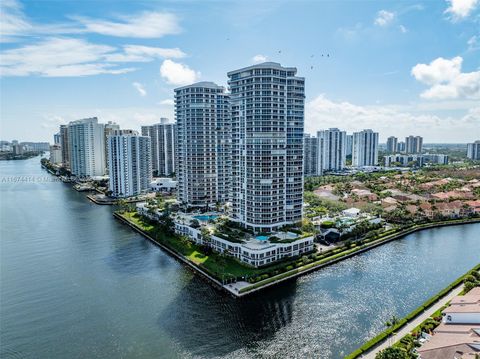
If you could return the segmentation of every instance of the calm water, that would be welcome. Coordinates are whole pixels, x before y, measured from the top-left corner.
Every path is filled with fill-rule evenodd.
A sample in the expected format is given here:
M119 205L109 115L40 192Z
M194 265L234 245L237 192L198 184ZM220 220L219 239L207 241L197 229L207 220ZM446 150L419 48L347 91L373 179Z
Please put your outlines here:
M0 163L1 227L1 283L0 294L1 358L202 358L301 357L340 358L383 329L383 323L393 314L403 316L480 261L480 224L440 228L418 233L299 279L243 300L235 300L214 289L160 250L112 218L110 206L95 206L66 184L55 182L39 167L39 158ZM13 182L11 176L33 176L34 182Z

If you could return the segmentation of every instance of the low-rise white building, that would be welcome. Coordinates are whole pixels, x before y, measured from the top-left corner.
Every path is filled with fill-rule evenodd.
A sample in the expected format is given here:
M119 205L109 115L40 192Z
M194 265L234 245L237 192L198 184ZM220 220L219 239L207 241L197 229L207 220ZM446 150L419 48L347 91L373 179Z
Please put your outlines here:
M314 249L314 236L302 237L290 232L286 232L284 241L272 242L265 236L259 236L246 240L231 241L212 234L209 243L213 250L222 253L226 252L243 262L256 267L267 265L278 261L284 258L299 256L305 253L310 252ZM186 236L198 244L205 244L200 228L194 228L189 224L179 221L175 221L175 233ZM274 236L278 238L283 234L277 232Z
M177 185L177 181L176 181L171 178L165 177L167 178L154 178L152 182L150 184L150 189L156 192L172 192L176 190Z
M358 217L361 211L360 210L360 209L352 207L352 208L347 209L342 211L342 214L347 217L353 218Z
M55 145L57 144L50 146L50 155L49 159L52 164L61 164L62 162L62 153L60 145Z

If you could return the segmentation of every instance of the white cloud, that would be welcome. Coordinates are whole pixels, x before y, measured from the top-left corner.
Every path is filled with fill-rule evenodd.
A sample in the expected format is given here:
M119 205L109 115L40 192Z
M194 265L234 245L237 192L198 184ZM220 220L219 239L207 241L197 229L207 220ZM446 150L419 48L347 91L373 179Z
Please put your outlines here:
M165 99L161 101L160 100L159 105L168 106L173 106L174 104L174 100L172 99Z
M180 28L177 16L171 13L157 12L144 12L137 15L120 17L118 21L111 21L96 19L77 17L72 18L85 27L85 31L111 36L124 37L149 38L158 38L166 35L180 33Z
M24 12L22 4L16 0L2 0L0 3L1 20L0 33L0 42L10 42L15 41L16 37L36 35L48 35L94 33L110 36L140 38L159 38L166 35L179 33L181 30L177 16L173 13L163 12L147 11L140 13L127 16L120 16L113 20L109 20L74 16L70 17L68 22L62 23L42 24L31 21Z
M0 72L2 76L20 76L37 75L54 77L73 76L85 76L101 74L118 74L133 71L132 67L122 68L119 63L134 62L145 62L152 61L156 58L182 57L186 55L178 48L171 49L133 45L124 45L122 51L112 46L94 44L82 39L64 38L57 37L45 39L34 44L2 51L0 58Z
M425 84L431 87L422 93L421 97L428 99L480 99L480 71L465 73L461 73L462 57L458 56L451 59L437 58L429 64L418 64L412 68L411 72L415 79Z
M15 42L19 36L40 35L69 34L85 32L79 28L78 24L70 23L40 24L30 21L24 13L22 4L18 1L14 0L4 0L0 2L0 42Z
M267 57L263 55L259 54L255 55L252 59L252 62L255 63L262 63L267 61Z
M160 73L163 78L170 84L175 85L186 85L191 84L197 81L201 74L191 69L186 65L167 59L168 60L164 60L160 68Z
M406 33L408 31L406 27L402 25L399 25L399 28L402 33Z
M394 19L395 15L393 12L391 12L384 10L380 10L377 14L377 16L374 21L374 24L380 26L386 26L391 23Z
M480 49L480 37L476 35L474 35L467 41L468 49L469 51L473 51L479 49Z
M413 133L423 135L426 141L432 142L437 141L445 141L447 132L449 141L465 142L465 133L478 133L478 126L480 122L480 107L471 108L467 114L456 117L442 117L430 114L414 114L396 109L392 106L360 106L345 101L339 102L332 101L323 94L306 103L306 115L305 132L313 134L322 129L336 127L343 129L349 132L358 131L366 128L370 128L380 133L380 136L384 139L390 135L395 135L401 138Z
M478 4L479 0L446 0L451 5L444 12L452 15L452 20L457 21L465 18L469 16L473 11Z
M126 45L122 47L124 51L123 53L117 53L107 56L105 60L112 62L146 62L151 61L156 58L181 58L186 56L186 54L178 48L164 48L152 47L137 45Z
M45 76L73 76L90 75L104 73L114 73L128 70L116 68L109 64L101 64L97 62L107 54L115 50L111 46L91 44L83 40L75 39L52 38L34 45L27 45L23 47L4 51L1 56L0 65L1 74L4 76L25 76L33 74Z
M132 84L134 88L138 91L141 96L146 96L147 92L142 84L138 82L133 82Z
M22 7L20 3L14 0L5 0L0 3L1 18L0 16L0 35L2 39L9 36L16 35L16 34L30 31L32 27L26 18L23 13Z

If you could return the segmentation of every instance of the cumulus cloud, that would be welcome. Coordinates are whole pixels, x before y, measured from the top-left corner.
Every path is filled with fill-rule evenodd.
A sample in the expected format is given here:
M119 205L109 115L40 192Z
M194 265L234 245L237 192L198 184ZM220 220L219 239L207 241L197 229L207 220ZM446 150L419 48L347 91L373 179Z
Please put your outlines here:
M168 59L164 60L160 68L160 73L163 78L170 84L175 85L186 85L191 84L197 81L201 74L191 69L186 65Z
M451 5L444 12L451 15L453 21L461 20L468 17L474 10L478 4L480 0L446 0Z
M252 62L255 63L262 63L267 61L267 57L263 55L259 54L255 55L252 59Z
M180 28L177 16L171 13L157 12L143 12L139 14L130 16L123 16L115 21L77 17L72 18L84 26L86 32L98 33L104 35L120 37L153 38L158 38L166 35L180 33Z
M377 16L374 21L374 24L380 26L386 26L390 24L394 19L395 15L393 12L391 12L384 10L380 10L377 14Z
M138 82L133 82L132 84L133 86L138 92L141 96L146 96L147 92L142 84Z
M362 106L343 101L332 101L322 94L307 102L305 110L306 117L305 132L313 134L322 129L333 127L337 127L351 132L369 128L379 132L384 139L391 134L402 138L414 132L424 136L430 141L445 141L445 133L449 134L449 141L465 141L465 133L478 133L478 126L480 122L480 107L471 108L467 114L456 117L442 117L426 113L416 114L400 110L392 106Z
M46 39L37 43L3 51L0 58L0 75L5 76L22 76L35 75L55 77L72 76L85 76L103 74L119 74L134 70L130 67L122 67L119 63L148 62L157 58L182 57L186 54L176 48L172 49L132 45L126 45L121 49L105 45L94 44L81 39L55 37Z
M425 84L431 87L422 93L421 97L428 99L480 99L480 71L465 73L460 72L463 60L460 56L450 59L438 58L434 60L429 64L418 64L412 68L411 72L415 79Z

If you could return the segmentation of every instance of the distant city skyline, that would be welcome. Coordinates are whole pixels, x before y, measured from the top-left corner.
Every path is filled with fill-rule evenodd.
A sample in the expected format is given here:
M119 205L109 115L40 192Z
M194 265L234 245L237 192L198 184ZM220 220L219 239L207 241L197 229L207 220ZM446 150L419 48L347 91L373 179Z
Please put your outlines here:
M413 134L422 136L425 143L468 143L480 138L480 2L476 0L378 2L357 2L265 1L259 2L233 1L227 6L218 1L110 2L76 2L3 0L1 4L0 72L1 76L1 140L45 141L52 142L59 125L83 118L98 117L99 122L115 121L122 127L140 131L141 126L157 124L163 116L174 121L174 88L200 81L211 81L227 88L228 71L264 61L272 61L296 68L305 79L305 132L312 134L330 128L337 128L350 134L370 128L378 133L381 144L391 135L401 139Z

